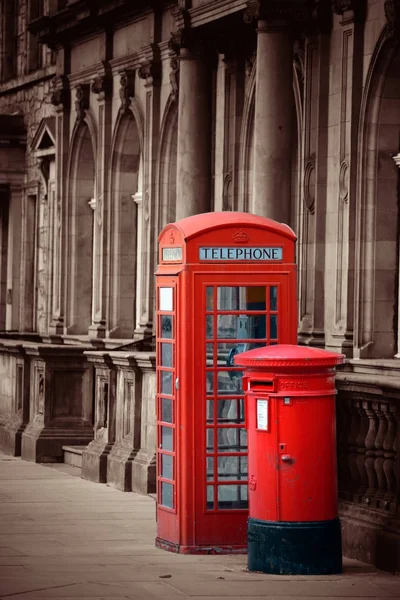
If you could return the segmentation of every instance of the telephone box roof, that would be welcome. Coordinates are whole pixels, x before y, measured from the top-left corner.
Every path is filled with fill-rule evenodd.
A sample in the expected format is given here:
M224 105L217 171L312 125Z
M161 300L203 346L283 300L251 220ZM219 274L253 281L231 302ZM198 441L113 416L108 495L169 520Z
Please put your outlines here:
M277 233L293 241L297 239L296 235L288 225L274 221L274 220L248 213L240 212L222 211L224 212L213 212L203 213L191 216L166 226L160 234L159 240L165 231L170 228L178 228L182 233L185 240L189 240L199 234L229 226L236 227L253 227Z

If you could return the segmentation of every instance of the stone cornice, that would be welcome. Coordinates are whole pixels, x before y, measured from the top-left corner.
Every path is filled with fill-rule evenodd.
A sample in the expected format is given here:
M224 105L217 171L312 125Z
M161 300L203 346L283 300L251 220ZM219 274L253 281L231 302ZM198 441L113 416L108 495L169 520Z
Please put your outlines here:
M243 10L246 8L246 0L212 0L188 11L192 27L197 27L218 19Z
M326 32L330 30L332 19L332 6L329 0L246 0L247 7L243 15L244 22L249 24L253 21L264 21L264 26L274 30L289 27L309 34L317 32Z
M123 70L136 70L140 67L141 63L141 57L139 53L135 52L134 54L129 55L110 60L110 65L113 75L119 73Z
M162 0L104 0L100 2L93 2L93 0L79 0L58 11L53 14L38 18L30 22L28 27L31 32L37 35L40 42L46 44L51 48L61 47L86 35L90 32L103 31L111 26L115 27L124 24L136 15L150 12L169 2Z

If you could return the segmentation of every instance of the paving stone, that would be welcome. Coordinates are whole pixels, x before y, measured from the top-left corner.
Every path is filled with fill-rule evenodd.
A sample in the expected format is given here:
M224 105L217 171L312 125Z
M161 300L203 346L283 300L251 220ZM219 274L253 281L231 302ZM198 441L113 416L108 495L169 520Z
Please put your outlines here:
M156 533L154 500L148 497L125 493L80 479L70 474L32 463L3 460L0 453L0 537L0 600L92 599L96 600L175 600L250 599L284 600L330 598L376 600L400 597L400 579L374 570L369 566L345 560L345 574L336 576L292 577L246 572L247 559L245 555L191 556L177 555L159 550L153 545Z

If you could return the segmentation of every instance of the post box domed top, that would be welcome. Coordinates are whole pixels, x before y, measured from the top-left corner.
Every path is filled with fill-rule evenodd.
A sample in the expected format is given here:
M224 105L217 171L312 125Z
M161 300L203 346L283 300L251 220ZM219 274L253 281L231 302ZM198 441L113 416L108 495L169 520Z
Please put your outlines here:
M282 344L258 348L239 354L234 357L234 362L236 366L259 368L265 367L269 368L274 367L332 367L344 363L345 357L343 354L339 354L327 351L321 349L295 345L286 345Z
M264 217L242 212L224 212L213 212L197 214L183 219L174 223L166 225L159 236L159 242L168 229L178 229L182 233L183 239L187 241L199 234L228 227L251 227L267 231L276 233L293 241L297 239L295 234L289 226Z

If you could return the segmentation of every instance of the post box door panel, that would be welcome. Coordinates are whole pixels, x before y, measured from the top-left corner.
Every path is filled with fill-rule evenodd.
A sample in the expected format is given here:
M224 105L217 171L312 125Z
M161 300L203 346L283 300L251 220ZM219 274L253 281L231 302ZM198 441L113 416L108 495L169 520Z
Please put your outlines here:
M292 397L276 398L278 418L277 446L278 496L278 521L317 521L333 519L337 514L337 494L335 480L336 466L335 404L333 395L325 397Z
M285 325L285 315L293 314L289 307L289 287L286 274L232 274L220 276L221 283L208 283L207 276L198 274L195 289L195 317L197 346L195 404L195 430L198 435L195 446L197 475L195 483L196 539L199 544L210 539L210 531L215 532L215 539L228 540L238 537L238 528L242 528L244 541L246 537L246 523L248 511L248 476L247 431L245 427L245 411L241 377L242 373L233 363L234 355L265 344L294 343L292 322ZM233 528L232 511L243 514L242 520L237 516Z
M177 301L176 278L168 277L158 278L156 306L157 312L156 334L157 352L157 496L157 510L163 512L163 517L159 524L161 528L160 536L165 539L174 540L177 536L177 522L175 514L177 507L176 480L176 462L177 440L176 426L177 420L176 391L176 369L177 363L176 348L177 326Z

